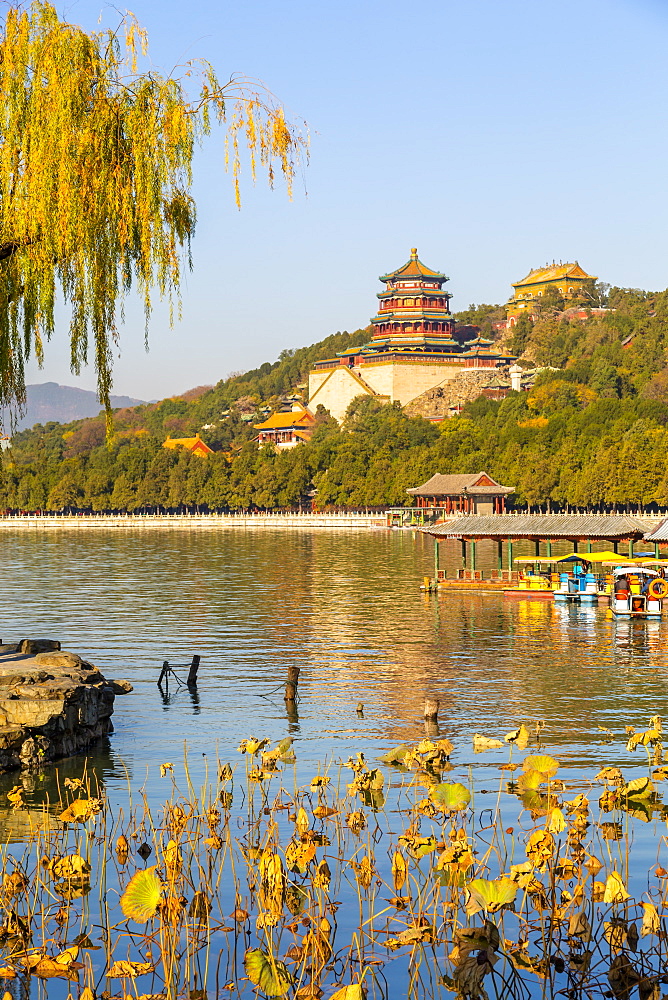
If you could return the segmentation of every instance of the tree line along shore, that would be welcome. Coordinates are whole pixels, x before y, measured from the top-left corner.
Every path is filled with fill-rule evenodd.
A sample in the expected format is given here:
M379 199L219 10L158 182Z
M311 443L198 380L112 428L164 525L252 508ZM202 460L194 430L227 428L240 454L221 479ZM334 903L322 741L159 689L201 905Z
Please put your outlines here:
M212 510L295 508L315 502L316 507L376 507L406 504L406 490L438 472L474 472L484 468L497 480L516 487L515 504L590 507L601 505L665 506L668 502L668 291L653 293L632 289L611 289L607 294L608 311L578 321L561 316L560 302L545 302L534 323L524 316L514 329L500 334L523 364L547 367L528 392L512 392L500 401L481 397L467 403L459 415L438 424L369 398L354 400L342 425L319 409L312 439L286 452L256 445L254 423L290 393L298 395L313 362L355 345L366 331L341 332L306 348L283 352L278 361L177 398L115 411L113 439L105 441L105 415L68 424L48 423L17 433L3 455L0 473L0 510L48 510L135 511L156 508L200 507ZM203 457L163 448L164 439L200 433L214 453ZM474 306L457 316L461 323L475 323L487 334L499 314L499 306Z

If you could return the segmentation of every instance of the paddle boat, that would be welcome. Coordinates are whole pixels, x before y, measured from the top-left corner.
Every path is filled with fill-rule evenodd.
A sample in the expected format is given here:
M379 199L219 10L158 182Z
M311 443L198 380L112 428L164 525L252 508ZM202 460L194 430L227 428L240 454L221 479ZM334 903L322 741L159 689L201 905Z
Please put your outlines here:
M520 556L513 560L518 570L518 581L517 586L504 588L504 596L515 596L524 598L551 599L553 590L553 576L548 567L553 560L549 558L524 557Z
M560 570L558 580L558 585L554 588L553 595L555 602L563 602L584 604L589 603L597 603L601 586L600 578L592 572L592 564L589 558L590 552L585 555L574 553L558 560ZM565 567L565 563L572 563L572 568L568 572Z
M668 582L661 574L664 570L654 569L649 566L628 561L613 568L613 591L610 597L609 616L617 618L661 618L664 600L668 595Z

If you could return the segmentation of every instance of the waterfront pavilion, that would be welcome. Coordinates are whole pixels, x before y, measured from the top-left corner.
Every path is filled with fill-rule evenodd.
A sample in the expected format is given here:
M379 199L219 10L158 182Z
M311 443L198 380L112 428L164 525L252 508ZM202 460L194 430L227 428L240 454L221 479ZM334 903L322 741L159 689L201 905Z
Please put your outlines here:
M435 546L434 560L435 578L439 579L439 542L448 539L461 541L463 566L466 578L481 579L481 574L476 568L476 542L487 538L497 542L497 570L492 572L492 577L501 578L504 543L507 549L508 573L513 567L513 542L520 540L533 541L536 560L541 557L541 543L545 546L544 558L551 558L553 541L569 541L573 546L573 551L592 552L593 542L606 542L612 545L614 552L618 552L620 543L628 546L628 556L633 557L633 544L649 535L656 526L656 519L637 515L617 514L602 515L592 514L564 514L530 515L520 513L516 514L458 516L444 523L430 526L420 529L434 538ZM652 539L658 557L659 539Z

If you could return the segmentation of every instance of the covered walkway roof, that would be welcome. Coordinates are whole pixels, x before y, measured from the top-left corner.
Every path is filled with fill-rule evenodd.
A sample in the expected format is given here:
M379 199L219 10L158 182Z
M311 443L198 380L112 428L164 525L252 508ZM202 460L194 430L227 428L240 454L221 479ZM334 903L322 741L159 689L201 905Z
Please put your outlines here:
M456 517L442 524L423 527L422 531L431 535L437 539L454 538L479 539L484 538L502 539L507 538L521 538L537 540L561 538L574 541L597 539L615 541L639 539L643 537L654 541L655 535L648 535L656 523L651 519L628 515L561 514L543 515L506 514L502 515L472 515ZM668 527L664 527L665 537L668 541Z
M662 521L644 536L645 540L652 542L668 541L668 517Z

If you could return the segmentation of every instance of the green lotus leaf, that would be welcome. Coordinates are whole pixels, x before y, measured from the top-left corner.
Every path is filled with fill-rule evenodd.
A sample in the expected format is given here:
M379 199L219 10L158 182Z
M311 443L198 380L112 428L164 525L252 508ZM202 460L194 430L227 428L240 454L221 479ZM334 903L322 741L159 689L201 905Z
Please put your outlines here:
M137 872L132 877L120 899L121 908L125 916L139 922L146 922L155 916L158 905L162 897L162 884L156 872L155 866Z
M244 964L245 970L251 982L261 990L268 997L279 997L285 995L289 990L293 982L293 978L283 963L270 957L260 949L251 949L245 953Z
M469 805L471 798L471 793L465 786L459 783L446 783L437 784L430 789L430 797L432 801L442 809L449 812L454 812L464 810Z

